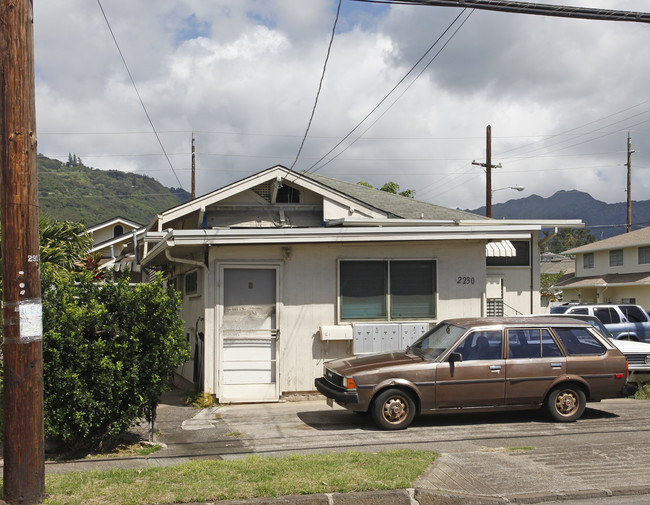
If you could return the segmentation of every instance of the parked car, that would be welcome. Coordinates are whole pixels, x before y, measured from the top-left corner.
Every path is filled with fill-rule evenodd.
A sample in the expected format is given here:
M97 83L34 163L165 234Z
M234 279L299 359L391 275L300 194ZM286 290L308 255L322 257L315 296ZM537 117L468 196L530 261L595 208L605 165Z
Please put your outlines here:
M404 429L411 423L416 413L466 412L545 408L554 421L568 422L577 420L583 413L586 401L598 401L628 394L626 357L589 323L566 317L514 317L453 319L439 323L404 351L346 358L327 362L324 366L324 376L315 380L316 387L327 399L355 412L369 412L375 423L383 429Z
M635 373L650 373L650 343L619 339L618 340L611 334L607 328L597 317L583 314L549 314L543 316L550 317L569 317L589 322L605 336L610 339L615 346L624 354L627 360L630 374Z
M650 341L650 317L646 311L638 305L630 304L600 304L596 305L582 304L568 304L556 306L551 308L551 313L558 314L582 314L596 316L608 329L617 340Z

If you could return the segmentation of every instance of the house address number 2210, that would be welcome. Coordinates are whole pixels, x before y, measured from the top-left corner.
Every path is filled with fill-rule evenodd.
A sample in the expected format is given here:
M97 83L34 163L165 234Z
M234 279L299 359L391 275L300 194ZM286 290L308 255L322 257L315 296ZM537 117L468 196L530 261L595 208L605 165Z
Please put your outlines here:
M475 283L475 277L471 276L458 276L457 279L457 284L466 285L474 285Z

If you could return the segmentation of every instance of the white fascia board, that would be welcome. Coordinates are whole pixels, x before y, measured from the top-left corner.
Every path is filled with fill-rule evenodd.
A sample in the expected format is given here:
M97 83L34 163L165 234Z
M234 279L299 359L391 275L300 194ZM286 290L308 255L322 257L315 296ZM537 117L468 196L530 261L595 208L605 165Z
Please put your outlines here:
M110 246L123 243L132 242L133 238L134 231L138 240L145 235L145 228L143 227L136 230L133 230L122 235L105 241L97 244L94 244L90 252L95 252Z
M178 246L268 244L311 243L405 241L482 240L506 240L529 239L532 233L538 232L539 228L509 226L505 229L499 226L474 228L466 227L433 226L435 227L404 227L341 228L321 228L307 229L301 228L267 229L191 230L170 230L149 252L148 256L155 256L168 247Z
M466 226L488 226L501 225L505 226L514 225L522 225L539 226L540 229L547 228L584 228L585 224L580 219L560 220L538 220L534 219L528 220L511 219L513 220L503 219L487 219L485 220L461 220L457 222L459 225Z
M252 188L267 180L279 177L287 182L297 184L304 188L343 205L361 208L373 215L385 216L386 214L362 202L341 195L328 188L283 167L277 166L266 171L234 183L182 205L159 214L158 227L159 231L164 227L164 223L168 222L206 207L212 204L230 197Z
M112 219L95 225L91 227L86 229L86 232L91 233L104 228L118 224L123 224L136 229L144 228L140 223L136 223L127 219L119 217L116 217Z

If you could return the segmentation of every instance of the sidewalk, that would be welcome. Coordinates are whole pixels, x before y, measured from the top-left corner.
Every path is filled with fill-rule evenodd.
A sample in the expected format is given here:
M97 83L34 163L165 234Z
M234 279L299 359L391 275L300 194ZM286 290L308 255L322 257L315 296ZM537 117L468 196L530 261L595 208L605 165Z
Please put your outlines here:
M381 505L473 505L507 503L538 503L561 500L596 498L629 495L650 495L650 484L646 483L650 467L650 448L643 444L633 447L628 444L608 445L606 450L600 446L589 446L512 451L501 450L475 449L442 452L439 458L415 484L414 489L370 493L326 494L245 501L219 501L223 505L250 503L260 505L290 504L295 505L330 504ZM196 459L220 459L236 457L255 452L255 448L229 434L237 425L230 426L218 413L219 408L195 409L184 405L181 391L171 391L164 395L159 406L157 426L160 441L167 445L164 449L145 457L109 458L89 459L65 462L46 462L46 474L86 470L132 469L153 466L173 465ZM282 404L267 405L270 410L277 412L288 407ZM226 407L235 411L238 407Z

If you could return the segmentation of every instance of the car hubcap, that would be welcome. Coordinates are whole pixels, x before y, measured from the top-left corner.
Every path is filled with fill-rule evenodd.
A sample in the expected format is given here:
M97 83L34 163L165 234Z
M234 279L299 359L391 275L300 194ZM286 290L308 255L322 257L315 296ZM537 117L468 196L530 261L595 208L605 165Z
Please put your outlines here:
M564 416L569 416L577 410L578 406L578 399L576 395L570 391L565 392L561 392L557 397L555 402L556 406L557 412Z
M392 398L385 402L383 412L384 410L384 418L390 423L397 423L403 420L407 415L407 406L403 399L398 397Z

